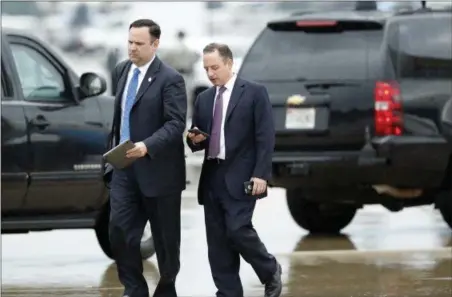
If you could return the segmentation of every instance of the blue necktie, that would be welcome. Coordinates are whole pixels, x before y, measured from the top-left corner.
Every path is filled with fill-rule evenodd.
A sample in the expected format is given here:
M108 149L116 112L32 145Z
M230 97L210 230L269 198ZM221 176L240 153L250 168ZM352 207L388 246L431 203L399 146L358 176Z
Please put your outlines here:
M130 112L135 101L138 85L138 78L141 71L137 68L133 71L133 75L129 83L126 96L126 101L124 105L123 117L121 122L122 124L120 134L120 143L130 139L130 124L129 120Z

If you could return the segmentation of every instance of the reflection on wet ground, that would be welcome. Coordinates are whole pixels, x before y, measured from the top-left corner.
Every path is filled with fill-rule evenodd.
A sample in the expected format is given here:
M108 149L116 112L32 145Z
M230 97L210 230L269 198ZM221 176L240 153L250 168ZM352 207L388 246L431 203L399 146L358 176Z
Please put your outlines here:
M302 239L296 249L300 251L309 251L302 253L294 253L291 260L286 286L287 290L285 296L299 296L322 297L326 296L345 297L353 296L418 297L424 296L447 297L452 296L452 251L449 247L432 250L406 251L356 251L354 245L348 237L342 236L332 241L319 238L308 238L308 245ZM327 249L327 242L334 243Z
M303 297L368 297L416 297L420 296L447 297L452 296L452 234L436 211L429 207L407 209L398 213L391 213L380 207L366 207L360 211L350 226L344 230L344 235L333 237L321 237L309 235L295 224L288 213L283 189L271 189L269 198L262 200L257 207L254 224L270 251L274 252L283 267L284 296ZM103 255L91 230L59 231L2 236L2 296L38 297L42 296L113 297L121 296L122 288L118 281L115 264ZM177 284L179 295L198 297L216 295L207 260L203 212L196 202L196 189L193 183L185 193L183 203L183 225L181 255L182 265ZM241 274L246 296L263 296L263 289L250 266L243 264ZM146 278L152 293L159 276L154 257L144 264Z

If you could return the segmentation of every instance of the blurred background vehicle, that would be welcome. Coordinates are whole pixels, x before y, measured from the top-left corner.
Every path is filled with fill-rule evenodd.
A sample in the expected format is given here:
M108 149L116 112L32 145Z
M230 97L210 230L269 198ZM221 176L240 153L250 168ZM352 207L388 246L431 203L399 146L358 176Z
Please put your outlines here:
M438 208L452 229L452 134L448 124L452 118L452 11L424 9L384 12L372 9L372 3L362 3L367 5L366 9L357 11L323 11L298 14L268 22L246 55L238 75L263 84L269 92L276 128L276 141L273 159L273 186L287 188L288 206L294 220L303 228L313 233L338 233L352 221L357 209L367 204L380 204L392 211L398 211L406 207L431 204Z

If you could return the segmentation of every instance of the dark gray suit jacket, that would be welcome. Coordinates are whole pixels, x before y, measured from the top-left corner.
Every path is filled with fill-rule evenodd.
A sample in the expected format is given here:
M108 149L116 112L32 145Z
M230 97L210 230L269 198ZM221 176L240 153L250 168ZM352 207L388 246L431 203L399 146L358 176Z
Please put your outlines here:
M186 126L187 98L185 83L183 78L177 71L163 63L159 58L155 57L146 74L137 93L136 100L130 115L130 136L132 142L144 142L148 150L148 154L134 162L132 166L141 191L146 197L164 196L183 191L186 186L186 169L183 136ZM113 124L110 136L109 148L118 144L122 113L121 104L129 70L132 64L129 60L118 64L112 74L112 81L118 83L112 87L115 98L115 107ZM111 168L107 168L105 174L107 184L111 178Z

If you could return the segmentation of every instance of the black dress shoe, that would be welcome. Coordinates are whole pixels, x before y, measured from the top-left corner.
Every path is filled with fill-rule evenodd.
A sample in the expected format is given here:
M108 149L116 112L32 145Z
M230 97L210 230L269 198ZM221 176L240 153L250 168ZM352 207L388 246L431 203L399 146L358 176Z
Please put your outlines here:
M273 276L272 275L272 279L265 284L265 297L278 297L281 295L282 289L282 284L281 277L282 271L281 267L279 263L277 263L277 269Z

